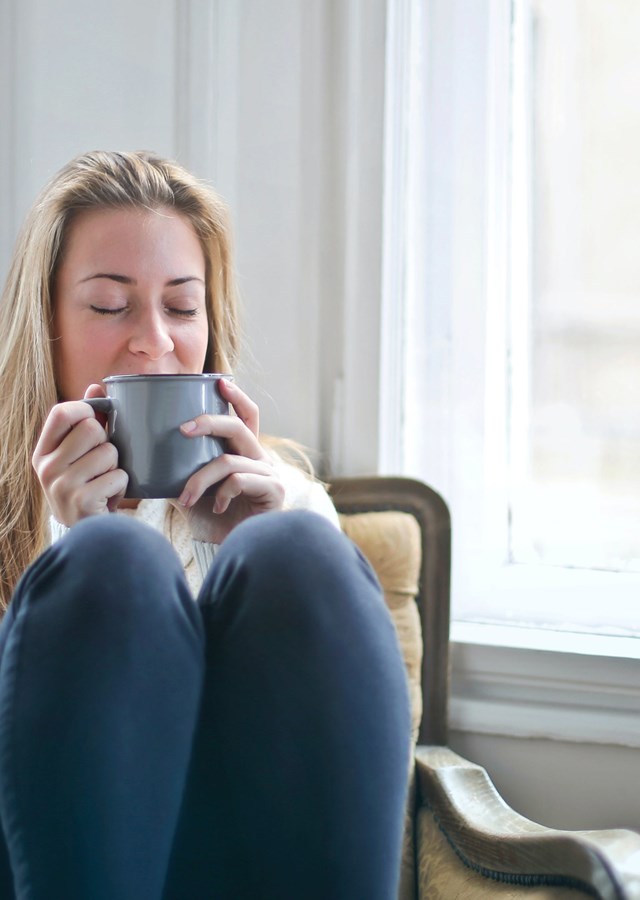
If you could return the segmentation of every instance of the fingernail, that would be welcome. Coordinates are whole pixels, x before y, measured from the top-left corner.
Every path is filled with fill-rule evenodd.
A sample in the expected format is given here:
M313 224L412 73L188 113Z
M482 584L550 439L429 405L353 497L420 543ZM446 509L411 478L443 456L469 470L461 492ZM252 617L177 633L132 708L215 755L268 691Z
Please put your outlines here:
M192 420L181 425L181 431L188 433L193 432L197 427L197 423Z
M179 504L185 507L188 506L191 497L190 492L184 491L179 498L178 501Z

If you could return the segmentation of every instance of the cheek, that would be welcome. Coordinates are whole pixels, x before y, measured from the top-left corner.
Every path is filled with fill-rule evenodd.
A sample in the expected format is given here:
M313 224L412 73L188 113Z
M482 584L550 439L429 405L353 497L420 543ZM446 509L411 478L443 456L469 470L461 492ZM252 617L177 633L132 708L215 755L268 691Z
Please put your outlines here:
M95 366L96 351L94 346L91 353L87 353L86 344L82 347L77 340L70 336L69 338L55 341L53 356L56 387L60 399L67 400L82 398L87 381L84 371L89 368L91 360Z
M74 328L64 329L55 344L54 351L54 360L58 389L67 395L67 399L76 399L83 396L88 383L100 381L104 375L111 374L122 344L111 334L105 334L105 327L87 327L78 325Z
M72 376L73 370L76 366L79 354L79 336L67 324L62 316L56 314L54 321L52 351L55 372L59 388L61 382L68 381Z
M201 372L204 366L209 339L208 328L205 324L204 328L200 326L191 333L185 342L184 347L185 354L187 355L190 367L195 371Z

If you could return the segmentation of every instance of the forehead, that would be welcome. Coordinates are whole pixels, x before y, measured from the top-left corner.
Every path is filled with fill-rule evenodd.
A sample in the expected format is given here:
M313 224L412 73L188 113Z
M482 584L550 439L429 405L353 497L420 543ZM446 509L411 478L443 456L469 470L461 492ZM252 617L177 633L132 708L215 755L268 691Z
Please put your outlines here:
M160 208L156 210L136 209L104 209L84 210L74 215L67 228L60 263L60 269L79 266L110 265L120 264L139 266L151 265L169 269L183 265L203 271L205 262L201 243L190 221L180 213L168 208Z

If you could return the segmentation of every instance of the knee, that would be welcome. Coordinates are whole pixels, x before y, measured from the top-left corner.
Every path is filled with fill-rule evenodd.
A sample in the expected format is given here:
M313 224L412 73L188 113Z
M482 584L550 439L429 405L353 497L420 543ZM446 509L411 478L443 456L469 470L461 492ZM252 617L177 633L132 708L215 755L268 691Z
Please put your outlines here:
M73 526L65 536L49 548L25 574L17 589L15 599L19 606L46 606L51 613L102 622L109 618L131 622L138 610L146 615L150 607L159 610L168 603L175 606L177 593L185 607L188 593L179 559L163 536L147 526L118 515L89 517Z
M344 537L340 531L325 518L317 513L305 510L293 510L285 512L271 512L247 519L233 531L223 546L223 548L236 542L255 554L265 554L270 557L284 556L289 560L299 552L303 553L307 557L316 550L325 547L342 545Z
M270 575L283 583L301 579L306 585L316 577L343 577L342 569L358 569L370 576L371 570L353 543L324 517L306 510L268 513L247 520L235 529L222 546L220 553L221 559L228 556L245 563L252 571Z
M269 672L261 668L261 679L282 678L289 685L297 672L302 680L332 695L348 684L361 687L365 675L368 683L367 696L391 697L390 707L397 701L403 723L408 714L405 672L396 632L376 576L356 545L324 518L306 511L263 514L238 526L224 542L209 574L201 600L213 658L236 658L239 669L245 670L247 658L255 665L266 658Z
M303 510L263 514L246 521L232 532L221 547L216 565L212 569L204 588L204 600L214 597L217 603L227 595L232 596L231 605L246 604L274 624L284 615L290 624L292 616L312 620L331 614L336 622L354 615L387 614L378 580L371 567L356 546L329 521L315 513Z
M81 567L101 575L141 573L151 570L180 567L178 559L167 540L158 532L146 525L121 515L101 515L87 518L74 525L57 544L53 545L52 550L58 549L63 557L71 558Z

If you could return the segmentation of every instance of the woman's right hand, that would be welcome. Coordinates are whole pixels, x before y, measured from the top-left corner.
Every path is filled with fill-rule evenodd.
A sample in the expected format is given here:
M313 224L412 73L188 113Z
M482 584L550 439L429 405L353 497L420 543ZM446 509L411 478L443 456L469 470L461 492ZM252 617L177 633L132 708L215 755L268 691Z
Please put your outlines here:
M51 512L58 522L69 527L84 518L115 509L125 492L129 476L118 466L117 450L107 439L105 429L89 405L81 401L70 401L57 404L49 413L33 454L32 463L43 489ZM99 385L91 385L85 393L86 397L104 396L104 392Z

